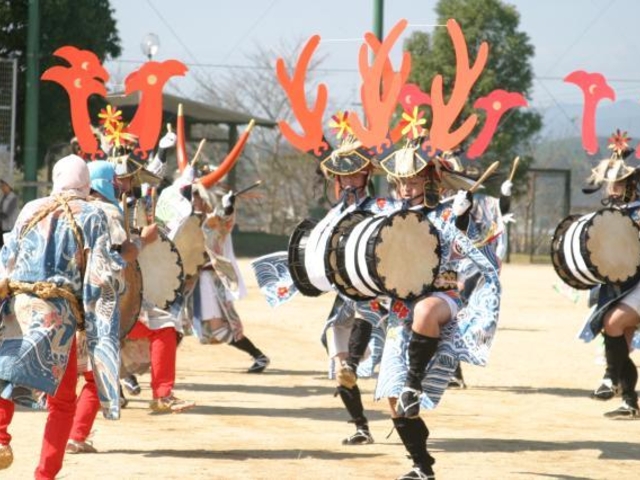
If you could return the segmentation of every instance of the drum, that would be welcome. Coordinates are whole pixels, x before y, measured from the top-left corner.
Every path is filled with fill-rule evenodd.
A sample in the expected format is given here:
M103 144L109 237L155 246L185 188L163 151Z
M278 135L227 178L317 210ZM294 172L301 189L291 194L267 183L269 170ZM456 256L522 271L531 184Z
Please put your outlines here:
M138 257L138 261L141 270L144 288L144 298L163 310L168 310L170 306L178 297L182 289L184 281L184 271L181 257L174 243L162 231L158 231L158 239L152 243L145 246Z
M296 226L290 237L288 247L288 266L292 280L295 286L303 295L308 296L315 297L320 295L325 292L318 289L310 282L305 265L305 258L307 254L307 245L311 232L318 222L312 219L305 219Z
M120 340L124 339L133 327L139 316L141 308L143 295L143 281L141 269L137 261L135 261L127 264L124 270L124 279L126 288L119 299L120 325Z
M640 229L627 213L613 208L607 208L577 218L567 217L557 227L551 245L552 260L561 279L574 288L579 289L590 289L599 284L621 285L630 282L634 282L640 280Z
M190 276L196 275L201 267L208 261L208 256L205 249L205 238L200 223L200 219L194 215L190 215L180 223L177 229L169 233L168 237L173 241L181 257L183 264L184 276Z
M367 211L357 210L342 216L334 226L328 241L325 254L325 273L329 280L339 292L351 299L358 300L363 300L373 298L373 297L365 295L355 288L350 281L344 262L339 261L340 255L339 251L342 249L342 258L344 258L344 247L350 231L357 225L364 220L373 216L373 213Z
M424 296L430 291L440 266L440 243L437 231L428 219L422 213L404 209L387 216L381 215L368 218L357 224L349 233L343 247L338 248L338 263L343 264L352 285L364 296L371 297L382 294L403 300L412 300Z
M551 245L551 259L554 269L562 281L573 288L580 289L584 288L583 284L575 277L567 267L566 262L563 261L563 257L561 245L565 234L572 223L581 216L575 214L567 217L560 222L556 228L553 235Z

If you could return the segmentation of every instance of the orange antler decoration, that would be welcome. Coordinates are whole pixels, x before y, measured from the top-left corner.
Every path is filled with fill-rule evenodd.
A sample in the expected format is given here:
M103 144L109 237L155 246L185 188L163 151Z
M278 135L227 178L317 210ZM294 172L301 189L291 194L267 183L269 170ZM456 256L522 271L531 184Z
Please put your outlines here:
M255 122L253 118L232 149L221 163L219 167L212 172L204 176L197 180L199 182L206 188L210 188L223 178L233 167L239 158L249 137L250 133L254 126Z
M318 85L315 105L310 110L307 104L305 88L305 80L310 60L320 41L319 35L315 35L308 40L299 57L292 78L288 73L283 58L277 58L276 69L277 77L290 102L295 118L303 129L304 135L297 134L286 121L279 121L278 124L282 133L292 145L305 152L314 151L317 156L329 147L323 139L323 131L322 127L323 115L327 104L328 92L325 84Z
M390 122L395 110L400 92L409 74L411 66L411 58L408 52L403 53L402 61L399 72L393 71L389 58L390 51L402 32L406 28L407 20L400 20L381 44L371 32L365 35L366 43L361 46L359 53L359 68L362 76L361 97L368 127L364 127L359 118L355 114L351 119L351 126L357 138L368 148L382 144L386 140ZM374 52L374 62L369 66L369 47Z
M179 103L178 108L176 124L176 152L177 164L179 172L182 173L188 164L189 162L188 156L186 150L186 143L184 119L183 109L183 105Z
M456 57L456 74L454 86L448 102L444 101L443 84L443 78L441 74L435 75L431 88L431 92L433 119L431 127L429 144L432 148L432 151L439 150L445 151L452 150L468 137L476 125L477 121L477 115L473 114L468 117L459 128L451 132L449 130L457 119L464 107L471 89L481 73L486 63L488 56L488 45L486 41L481 44L474 64L470 68L467 44L461 29L456 20L450 19L447 22L447 28L451 37Z

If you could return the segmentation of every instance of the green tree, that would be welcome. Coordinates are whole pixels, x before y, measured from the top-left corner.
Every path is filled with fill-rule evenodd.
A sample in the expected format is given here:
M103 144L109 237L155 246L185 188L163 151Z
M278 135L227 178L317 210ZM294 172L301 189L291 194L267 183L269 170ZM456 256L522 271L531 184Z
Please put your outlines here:
M58 48L65 45L71 45L94 52L103 61L108 58L117 58L121 52L120 42L113 10L108 0L47 0L40 3L40 74L50 66L56 64L65 64L62 60L54 58L52 54ZM28 8L29 0L1 0L0 5L0 57L18 59L18 91L16 119L16 162L20 167L23 163L21 146L24 138L25 84ZM51 145L62 142L68 142L73 136L67 93L58 85L51 82L40 82L38 162L41 166L44 159L44 154Z
M523 94L526 98L530 98L533 85L533 72L531 64L534 49L527 34L518 30L520 17L515 7L500 0L440 0L436 7L437 23L443 25L450 18L454 18L462 28L468 46L470 62L475 60L479 46L485 40L489 45L489 57L484 70L472 89L465 107L458 120L462 121L472 112L479 113L479 122L468 141L472 140L484 122L484 110L473 110L473 104L478 98L486 95L495 89L502 89ZM502 119L489 147L479 161L482 168L497 160L501 162L501 171L508 172L513 158L517 155L522 156L515 183L524 178L526 167L532 162L531 145L536 133L541 129L542 122L540 114L529 109L518 108L507 112ZM405 49L412 54L412 69L409 81L416 84L426 93L430 93L432 80L436 74L443 74L445 98L450 93L456 70L453 44L446 28L436 28L433 34L415 32L406 40Z

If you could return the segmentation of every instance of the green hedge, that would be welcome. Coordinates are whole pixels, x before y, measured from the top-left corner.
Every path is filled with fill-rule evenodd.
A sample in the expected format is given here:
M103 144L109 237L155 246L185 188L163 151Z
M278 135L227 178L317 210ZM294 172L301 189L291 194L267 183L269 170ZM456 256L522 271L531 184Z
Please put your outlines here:
M243 232L239 231L233 233L233 243L236 256L241 257L248 257L252 258L278 251L287 250L288 241L289 237L264 233L265 232Z

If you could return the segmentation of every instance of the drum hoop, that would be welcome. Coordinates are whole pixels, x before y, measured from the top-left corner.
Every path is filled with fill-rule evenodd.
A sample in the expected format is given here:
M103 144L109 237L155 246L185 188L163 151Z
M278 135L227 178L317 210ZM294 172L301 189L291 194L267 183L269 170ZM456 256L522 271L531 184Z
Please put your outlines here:
M334 216L327 216L317 223L313 230L311 231L307 245L311 245L305 253L305 265L309 278L311 284L320 291L327 292L332 290L331 284L325 274L324 261L324 254L325 242L327 231L330 231L333 222L337 220L340 215L334 212Z
M587 289L592 287L587 286L576 278L568 267L563 248L567 231L571 225L582 216L577 214L573 214L566 217L559 223L554 232L551 244L551 258L552 264L557 274L565 283L573 288L580 289Z
M596 268L591 262L590 255L586 248L585 237L588 236L590 226L593 225L593 220L599 212L596 212L587 219L585 221L581 228L580 234L574 238L574 248L577 248L581 254L579 258L579 263L584 266L583 274L597 284L605 283L604 282ZM586 252L583 255L582 252Z
M594 264L592 260L592 252L589 252L585 245L589 239L589 232L587 231L581 241L581 249L587 252L588 260L590 263L590 271L594 273L602 284L611 283L618 285L627 283L633 281L637 281L640 276L640 269L637 270L635 274L629 277L628 279L621 282L611 282L608 277L601 273L597 265ZM588 222L592 226L597 216L602 216L606 213L609 213L621 216L629 219L631 227L637 232L639 241L640 241L640 228L633 220L618 209L609 207L601 209L593 213Z
M345 262L346 269L350 280L352 284L357 290L366 295L373 297L377 296L377 293L371 290L365 285L360 276L357 266L357 259L356 261L357 250L361 233L367 226L371 222L376 221L379 217L374 216L364 220L358 224L354 228L350 233L346 243L345 252L346 255Z
M573 235L578 225L581 221L582 217L571 224L567 229L563 243L562 248L566 265L567 268L573 277L587 287L592 287L591 283L581 275L575 263L572 250L573 246Z
M309 280L305 266L304 259L300 259L298 253L305 255L305 251L298 248L306 233L310 233L312 229L318 222L308 218L300 222L294 229L289 239L288 248L288 267L293 282L296 287L303 295L307 296L316 297L324 293L313 286Z
M382 293L389 293L383 283L379 278L375 253L370 251L370 241L374 238L373 242L377 244L377 236L380 230L380 226L385 224L388 220L388 217L383 217L377 222L371 222L359 237L358 241L356 265L358 273L366 285L374 291Z
M373 213L367 210L358 209L345 216L334 226L334 232L350 218L357 215L363 217L358 222L353 224L346 229L336 241L336 245L334 249L327 248L325 255L325 264L327 268L327 276L336 289L342 294L350 299L358 301L370 299L375 297L364 295L353 286L349 278L345 268L342 268L344 264L344 245L346 245L346 239L350 233L359 223L372 217ZM335 255L336 268L333 272L329 269L331 253ZM336 231L329 240L329 244L333 241ZM341 248L341 241L343 245Z
M594 214L592 213L583 216L569 228L569 242L564 249L570 253L570 259L569 266L576 277L587 285L595 285L601 283L591 272L586 264L585 260L582 255L581 246L581 234L585 227Z

